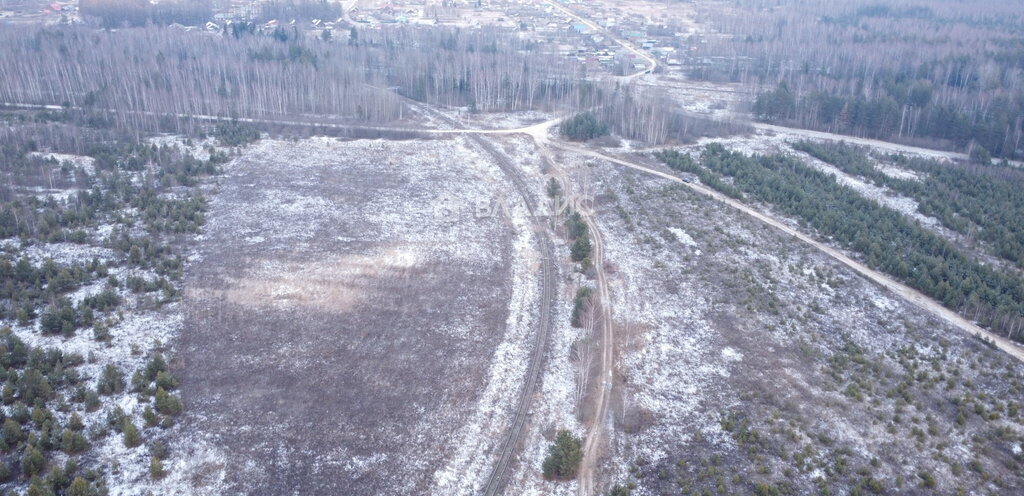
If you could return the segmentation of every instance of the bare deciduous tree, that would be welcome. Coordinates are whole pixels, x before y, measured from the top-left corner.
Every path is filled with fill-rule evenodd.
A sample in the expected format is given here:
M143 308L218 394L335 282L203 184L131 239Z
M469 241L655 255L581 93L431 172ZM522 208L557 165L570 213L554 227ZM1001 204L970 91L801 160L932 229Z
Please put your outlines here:
M574 350L574 357L577 367L576 389L575 396L578 415L582 415L582 406L589 383L595 353L593 339L597 328L600 324L601 316L600 302L597 301L596 295L590 294L585 300L582 309L580 319L582 326L582 335L575 345Z

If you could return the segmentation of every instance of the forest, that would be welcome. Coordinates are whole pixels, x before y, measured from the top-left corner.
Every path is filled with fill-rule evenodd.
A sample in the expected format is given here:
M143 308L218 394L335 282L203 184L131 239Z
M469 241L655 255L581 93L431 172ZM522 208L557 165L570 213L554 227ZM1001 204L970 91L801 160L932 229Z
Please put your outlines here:
M887 155L879 158L919 174L920 180L896 178L881 172L864 150L844 143L820 143L801 141L793 144L794 148L831 164L849 174L863 178L879 186L884 186L917 201L922 214L936 218L947 228L985 243L993 254L1024 269L1024 171L1007 165L952 163L900 155Z
M432 104L483 111L515 111L576 104L584 96L576 67L516 37L494 29L467 31L452 29L425 30L401 27L362 32L346 41L304 37L298 30L280 30L266 33L245 29L216 33L192 32L151 26L132 30L94 31L85 29L9 28L0 31L0 44L12 48L0 52L0 102L60 105L117 114L116 123L137 129L157 129L166 117L196 115L262 117L306 115L364 122L385 122L400 119L408 113L403 97Z
M588 141L612 135L616 136L605 140L605 144L615 144L619 137L650 144L689 143L700 137L718 137L738 134L751 131L747 124L712 119L685 112L678 103L656 90L639 90L632 88L597 86L588 101L597 108L576 115L562 122L559 127L560 134L572 141Z
M940 302L1016 340L1024 342L1024 331L1021 327L1024 314L1024 279L1014 273L1001 271L972 259L947 241L895 211L879 204L838 183L834 176L811 168L798 159L784 154L748 155L728 150L720 144L714 143L704 147L698 164L686 154L671 150L660 152L656 155L672 169L688 172L708 171L701 177L725 178L705 182L731 196L767 203L846 248L858 253L869 266L887 273Z
M692 71L692 77L738 81L759 91L753 110L759 119L818 130L962 150L982 147L994 156L1010 158L1024 156L1024 14L1018 1L1000 0L975 4L965 10L961 2L945 0L904 0L882 3L875 0L855 0L841 4L819 0L789 0L782 2L742 0L737 2L700 4L701 19L725 35L708 36L702 56L720 56L733 61L728 69Z

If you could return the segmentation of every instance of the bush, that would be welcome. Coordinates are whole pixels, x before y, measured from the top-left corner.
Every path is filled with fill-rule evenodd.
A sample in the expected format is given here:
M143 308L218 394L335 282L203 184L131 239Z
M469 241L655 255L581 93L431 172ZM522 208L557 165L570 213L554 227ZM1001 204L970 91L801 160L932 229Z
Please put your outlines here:
M55 305L51 305L40 317L40 328L44 334L53 334L62 333L68 336L73 335L78 326L78 314L67 299L62 299Z
M88 481L80 477L76 477L71 483L67 490L67 496L92 496L92 490Z
M117 367L109 363L105 368L100 379L97 384L97 393L104 395L114 394L123 392L125 388L125 381L123 375Z
M61 448L65 453L72 454L80 453L84 451L88 448L88 443L85 437L81 433L70 430L65 430L61 439Z
M931 489L936 487L937 483L935 478L931 472L926 470L921 470L918 475L922 480L921 484L923 487Z
M142 415L145 423L145 427L155 427L159 422L159 418L157 414L153 411L151 407L147 405L144 410Z
M571 479L576 477L579 466L583 456L581 440L573 435L567 430L560 430L557 435L554 444L549 447L549 453L543 463L543 476L548 479Z
M213 134L223 146L238 146L247 144L256 141L260 138L260 134L258 130L251 125L234 121L218 124L214 129Z
M144 378L148 381L155 381L159 372L167 372L167 365L161 353L156 353L150 360L145 367Z
M21 427L18 422L17 422L9 418L4 420L2 430L4 440L8 446L14 446L22 440L24 439L24 434Z
M183 409L182 405L179 399L162 388L158 388L156 394L156 410L160 413L167 415L177 415L181 413Z
M172 376L168 373L162 371L157 374L155 381L157 387L162 388L166 390L173 390L177 388L178 384L177 380Z
M571 259L575 262L582 262L589 259L592 249L592 245L588 237L583 236L576 239L570 247L570 251Z
M159 457L154 456L151 460L149 468L150 474L153 479L159 479L163 477L165 473L162 463Z
M142 443L142 439L138 429L129 419L125 419L124 424L122 429L123 433L123 441L125 446L129 448L133 448L138 446Z

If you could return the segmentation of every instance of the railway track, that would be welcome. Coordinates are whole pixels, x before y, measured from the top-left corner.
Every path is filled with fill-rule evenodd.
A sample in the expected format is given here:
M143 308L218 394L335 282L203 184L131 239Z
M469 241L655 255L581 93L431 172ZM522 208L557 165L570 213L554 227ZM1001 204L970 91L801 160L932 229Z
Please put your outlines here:
M470 139L492 156L505 176L508 177L523 200L528 210L541 253L541 297L538 329L526 376L517 404L512 423L507 434L501 442L498 458L482 490L482 495L489 496L500 494L506 482L507 475L529 416L534 394L540 379L547 340L552 326L551 314L554 300L557 295L554 289L556 282L554 247L545 223L539 215L538 207L520 170L501 153L490 142L478 135L470 135Z

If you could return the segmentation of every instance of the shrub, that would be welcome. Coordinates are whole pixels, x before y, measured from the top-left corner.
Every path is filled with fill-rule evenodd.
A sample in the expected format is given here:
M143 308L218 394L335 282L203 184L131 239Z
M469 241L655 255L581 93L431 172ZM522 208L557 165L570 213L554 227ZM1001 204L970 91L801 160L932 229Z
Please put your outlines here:
M151 407L147 405L144 410L142 415L145 423L145 427L154 427L158 424L159 420L158 416Z
M168 451L165 445L161 441L157 440L150 445L150 454L154 457L162 459L166 458Z
M81 477L76 477L71 483L66 492L67 496L92 496L92 491L89 482Z
M97 393L105 395L120 393L124 391L125 385L125 381L123 375L117 367L112 364L107 364L97 385Z
M70 430L65 430L61 439L61 448L65 453L72 454L84 452L88 447L88 443L84 436L81 433Z
M582 262L589 259L592 249L592 245L589 238L585 236L581 236L576 239L571 246L570 251L571 258L575 262Z
M20 425L15 421L9 418L4 420L2 429L4 442L5 441L8 446L14 446L24 438L24 434Z
M925 470L921 470L918 475L922 480L921 484L923 487L931 489L936 487L937 482L934 476L931 472Z
M149 468L150 474L153 479L159 479L163 477L165 473L162 463L159 457L154 456L151 460Z
M144 376L147 381L152 381L156 380L158 373L167 371L167 365L161 353L156 353L147 364L145 368Z
M68 336L73 335L78 326L78 314L67 299L61 299L56 305L52 305L46 309L40 317L40 328L44 334L53 334L62 333Z
M178 384L177 380L167 372L158 372L155 380L157 387L162 388L166 390L173 390L177 388Z
M567 430L558 431L554 444L549 449L549 453L543 463L543 476L548 479L571 479L576 477L579 465L583 455L580 439L574 436Z
M162 388L158 388L156 394L156 410L160 413L167 415L177 415L181 413L183 409L182 405L179 399Z
M122 428L124 445L129 448L133 448L138 446L142 443L142 439L138 429L130 420L126 419Z

